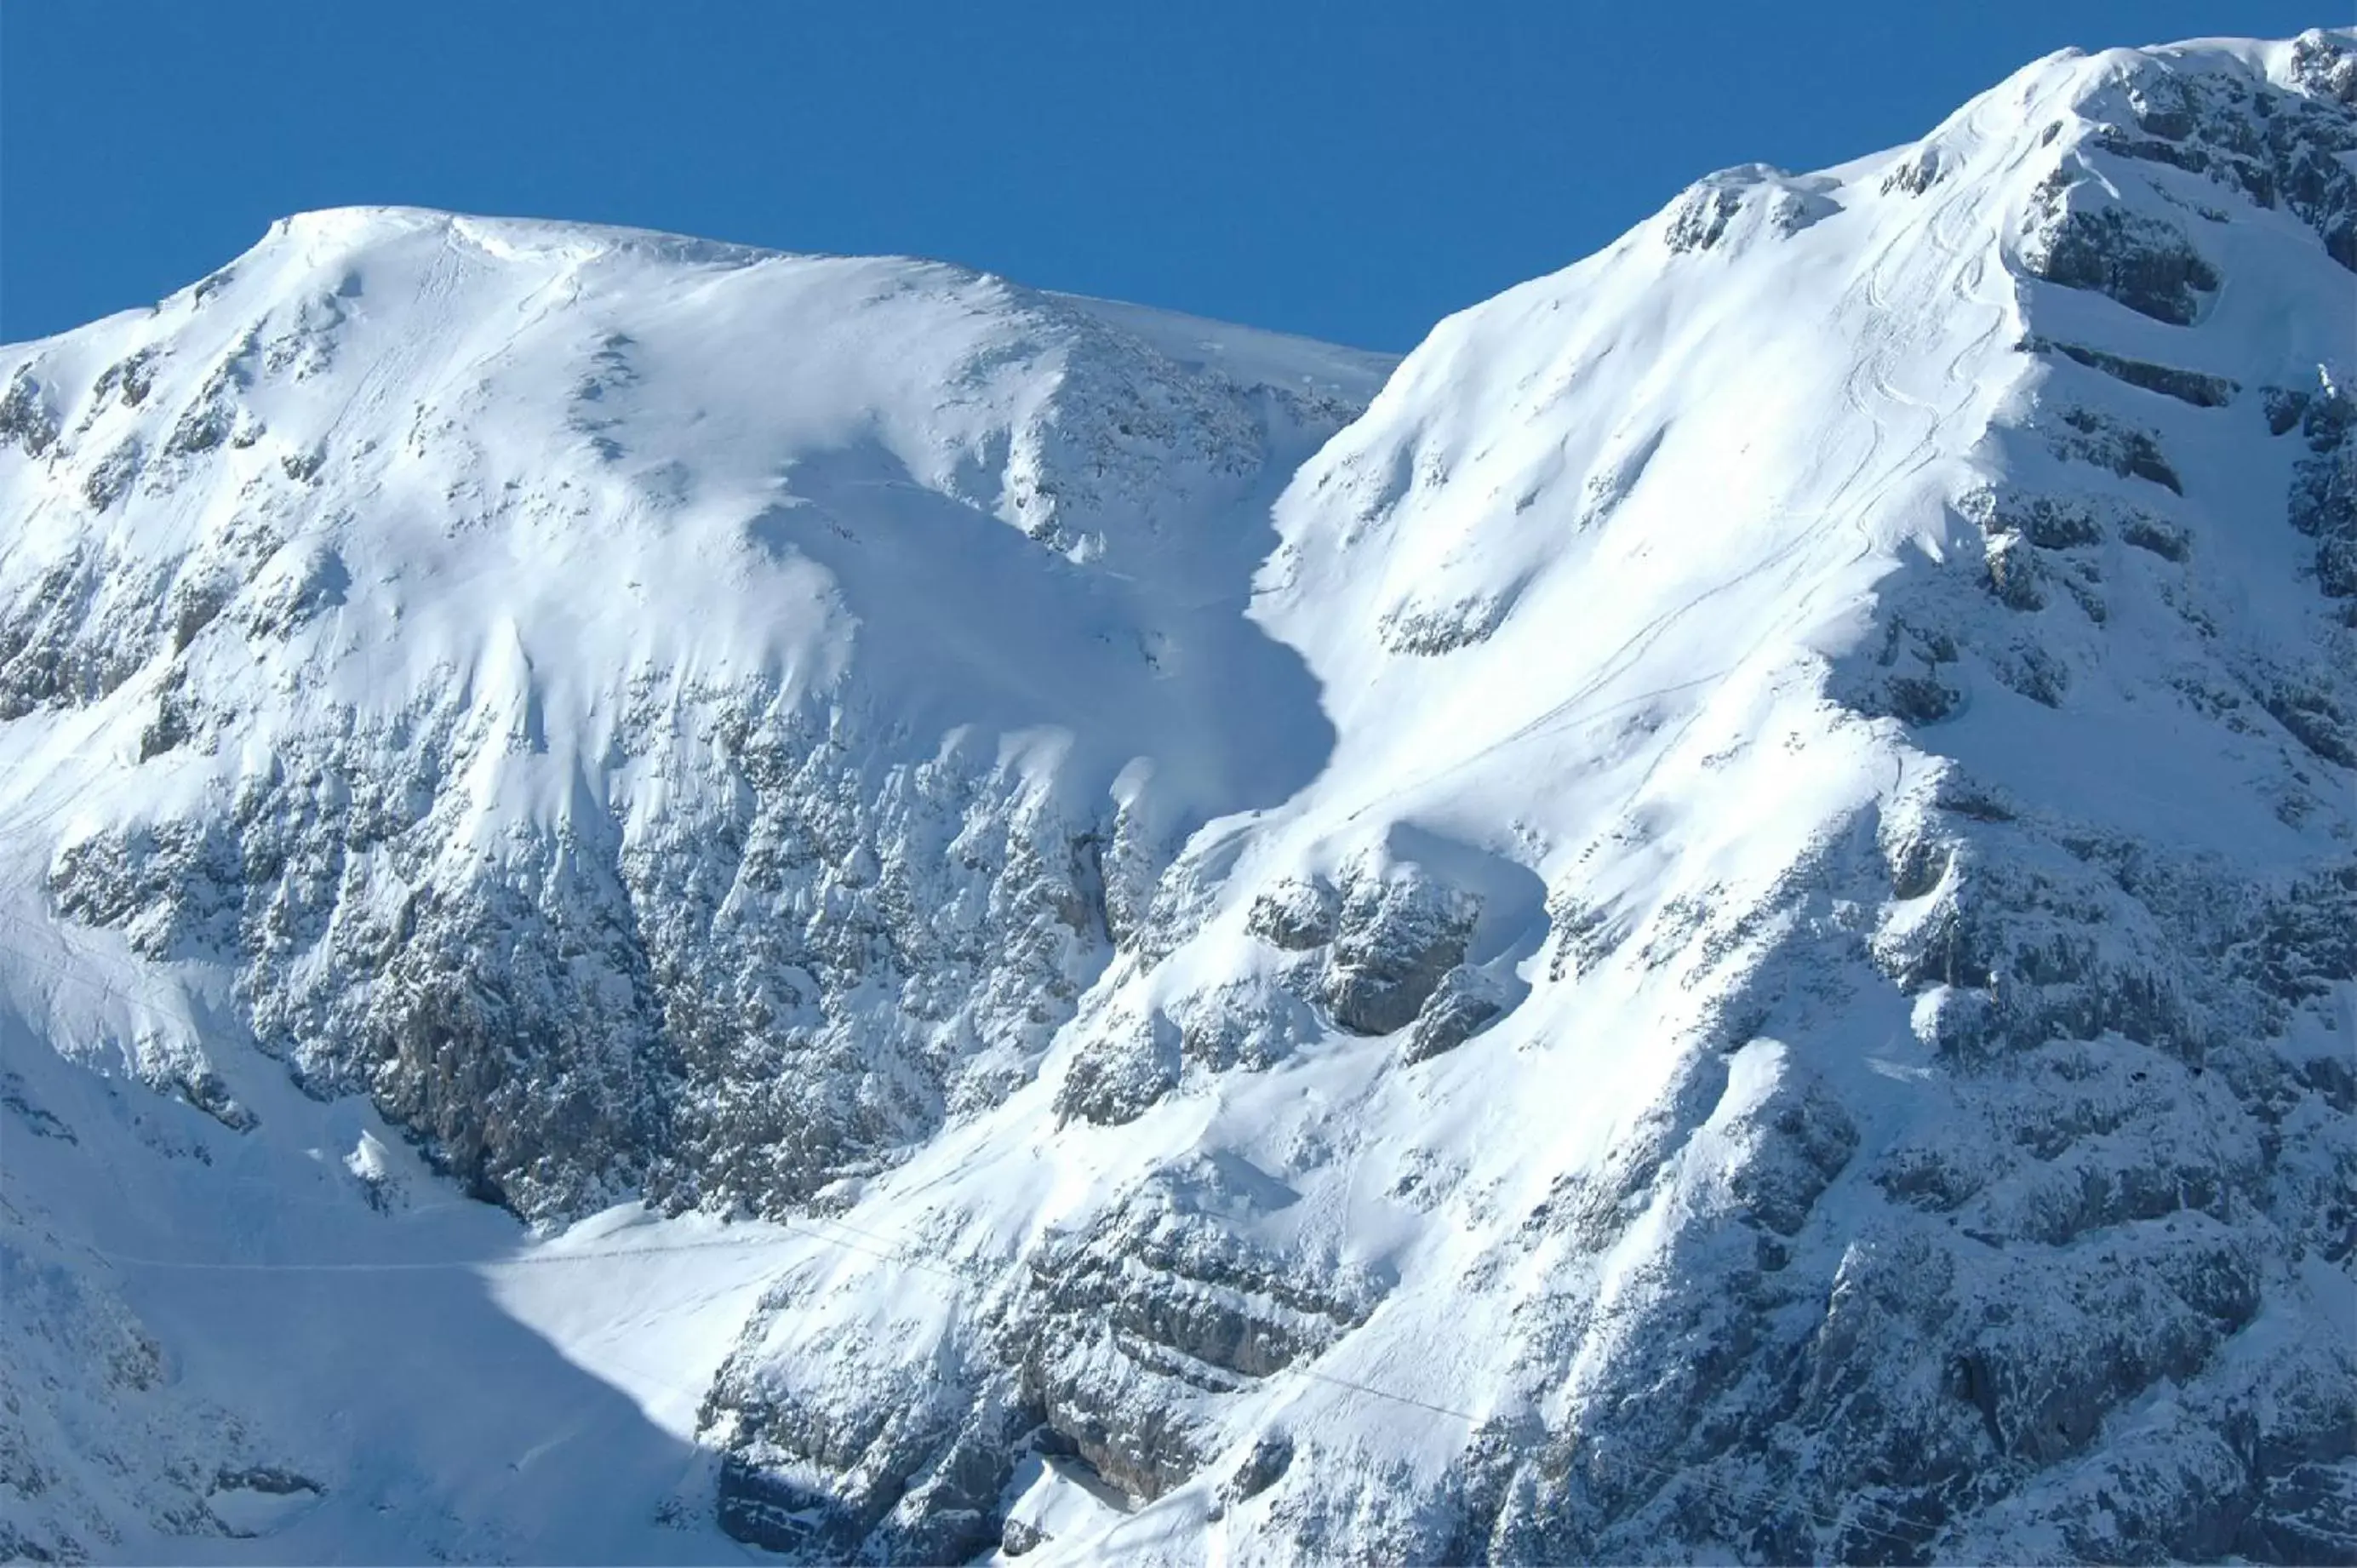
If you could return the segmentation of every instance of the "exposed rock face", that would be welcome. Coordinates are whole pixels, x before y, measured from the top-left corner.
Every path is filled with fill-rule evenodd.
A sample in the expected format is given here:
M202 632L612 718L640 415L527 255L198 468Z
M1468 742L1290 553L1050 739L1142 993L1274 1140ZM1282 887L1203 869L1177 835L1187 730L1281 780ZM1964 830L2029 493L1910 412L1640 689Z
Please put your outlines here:
M1360 875L1346 884L1334 940L1327 950L1318 982L1318 996L1339 1025L1359 1035L1386 1035L1409 1026L1462 957L1479 907L1463 892L1444 886L1412 866L1390 875Z
M1799 176L1765 165L1749 165L1716 173L1689 189L1672 206L1662 241L1674 253L1709 251L1733 233L1744 236L1755 231L1775 238L1788 237L1841 209L1830 194L1835 183L1821 176Z
M1194 1476L1207 1456L1189 1408L1204 1396L1232 1393L1323 1351L1364 1320L1381 1294L1365 1278L1305 1269L1303 1260L1256 1256L1234 1234L1172 1208L1162 1192L1151 1191L1065 1250L1033 1261L1034 1296L1017 1314L1023 1382L1049 1433L1072 1446L1098 1473L1135 1495L1149 1498Z
M1247 915L1247 930L1271 945L1289 952L1321 950L1335 939L1340 900L1338 891L1323 877L1311 880L1286 879L1257 895Z
M2097 466L2121 477L2142 479L2180 495L2183 486L2151 432L2127 425L2116 419L2085 407L2066 409L2059 422L2063 428L2052 437L2052 449L2061 458Z
M596 307L554 438L630 472L610 501L508 476L498 445L537 436L529 413L465 431L500 368L455 399L420 381L395 467L371 444L309 435L306 381L336 377L353 335L385 353L350 293L308 293L314 275L404 270L473 251L466 289L496 295L520 273L584 266L561 241L418 215L326 215L266 243L231 282L188 301L178 335L112 361L80 392L70 351L45 351L14 371L4 421L27 457L86 478L89 506L136 508L138 532L15 553L0 613L0 712L19 718L144 693L139 758L216 775L211 801L69 835L47 868L47 895L69 918L120 929L148 959L230 962L255 1036L318 1094L363 1092L424 1137L468 1190L536 1217L573 1216L641 1192L666 1205L773 1210L885 1164L953 1112L988 1104L1017 1081L1101 967L1183 822L1277 758L1192 768L1211 786L1122 803L1088 795L1113 769L1009 749L969 725L908 754L899 701L842 680L820 555L851 577L903 543L872 515L864 546L833 514L875 486L899 487L909 519L982 539L970 569L1022 591L1110 600L1081 576L1242 502L1275 451L1297 453L1355 410L1358 383L1243 381L1176 360L1107 318L945 269L851 270L813 262L766 290L757 253L693 252L688 263L766 310L847 285L887 333L940 323L943 413L903 445L965 439L925 489L899 456L850 457L822 443L721 528L718 547L817 598L816 638L753 630L775 646L739 663L640 650L580 693L601 736L594 753L554 725L525 621L414 637L415 690L255 700L256 676L299 690L307 662L366 667L369 613L403 622L402 591L355 585L355 514L390 510L414 470L442 473L446 554L566 520L592 534L650 508L689 528L721 476L632 456L673 410L649 402L683 329L619 325L664 307L621 293ZM1220 678L1224 625L1156 606L1125 654L1092 628L1082 645L1163 687ZM590 245L587 275L666 276L661 245L623 235ZM1206 545L1163 588L1238 594L1249 557ZM236 758L260 708L272 754L252 767ZM554 787L553 810L509 807ZM569 345L589 323L542 328Z
M2276 434L2296 431L2308 450L2295 461L2287 513L2294 529L2317 541L2314 568L2318 587L2329 596L2343 599L2357 597L2357 408L2343 390L2329 385L2316 392L2277 392L2270 399L2269 425Z
M2052 351L2132 385L2160 392L2198 407L2221 407L2231 402L2238 388L2228 379L2129 359L2076 343L2033 340L2031 346L2042 351Z
M1415 1021L1405 1058L1410 1062L1426 1060L1456 1048L1509 1010L1512 999L1481 971L1460 965L1448 971L1423 1003Z
M307 219L134 332L117 323L14 355L0 400L0 498L30 521L0 555L0 867L106 982L103 1047L229 1144L265 1145L246 1046L322 1101L369 1101L470 1192L554 1225L619 1201L784 1221L760 1295L694 1417L722 1528L801 1561L1026 1561L2331 1560L2357 1557L2357 478L2348 391L2357 48L2326 34L2042 61L1873 167L1714 175L1610 252L1444 323L1374 400L1365 361L923 266L774 258L678 240L391 213ZM212 1496L328 1497L266 1444L201 1434L164 1494L200 1530ZM0 1442L20 1551L37 1429L12 1406ZM15 1134L72 1137L68 1122L0 1079ZM791 377L732 344L802 345ZM477 320L531 323L507 348L480 348Z
M894 1411L868 1406L845 1423L838 1413L770 1396L726 1369L712 1396L730 1442L716 1496L722 1525L736 1538L777 1552L841 1561L867 1543L901 1561L955 1562L973 1556L998 1534L995 1513L1012 1455L1028 1423L1002 1415L996 1423L944 1404L936 1391L903 1388L908 1403Z
M2158 59L2130 61L2117 75L2126 113L2096 133L2093 145L2114 156L2154 162L2193 172L2263 208L2285 209L2317 233L2328 254L2341 266L2357 272L2357 178L2341 156L2357 145L2347 113L2351 101L2350 55L2341 39L2313 33L2294 43L2294 57L2278 81L2234 71L2187 70Z
M2040 223L2029 231L2023 252L2023 264L2033 275L2064 286L2099 292L2144 315L2178 326L2192 323L2201 297L2218 289L2220 275L2178 225L2112 208L2090 209L2069 205L2072 186L2053 190Z

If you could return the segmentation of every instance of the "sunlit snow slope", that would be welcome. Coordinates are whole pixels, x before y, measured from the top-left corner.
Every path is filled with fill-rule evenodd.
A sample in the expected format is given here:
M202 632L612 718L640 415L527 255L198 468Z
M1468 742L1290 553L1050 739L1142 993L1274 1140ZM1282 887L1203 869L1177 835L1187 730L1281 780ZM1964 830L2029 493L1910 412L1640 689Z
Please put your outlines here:
M910 263L780 257L646 235L374 210L307 216L159 310L8 351L0 415L0 921L6 925L0 1543L59 1554L1155 1560L2340 1560L2357 1556L2357 45L2317 34L2040 60L1907 147L1813 176L1749 166L1708 177L1601 254L1448 320L1403 364Z

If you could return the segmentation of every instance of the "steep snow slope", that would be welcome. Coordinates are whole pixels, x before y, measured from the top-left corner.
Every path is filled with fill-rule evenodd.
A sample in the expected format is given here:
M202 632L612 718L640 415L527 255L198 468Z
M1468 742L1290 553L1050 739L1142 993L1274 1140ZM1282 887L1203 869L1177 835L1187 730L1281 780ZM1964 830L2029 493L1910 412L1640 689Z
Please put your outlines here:
M542 1216L656 1183L714 1202L796 1197L936 1122L945 1102L996 1095L1096 969L1087 911L1097 879L1149 876L1167 843L1211 814L1280 800L1316 768L1325 728L1300 660L1240 618L1273 487L1363 398L1375 362L1313 348L1281 385L1175 360L1095 309L937 266L767 256L652 237L375 210L294 219L230 269L159 308L31 349L9 386L19 436L0 681L25 870L76 918L121 927L148 959L240 957L239 998L260 1040L324 1091L370 1087L481 1191ZM679 1103L710 1049L728 1053L727 1102ZM736 1165L720 1145L807 1138L806 1159ZM1254 370L1291 365L1288 346L1230 331ZM747 1056L742 1033L794 1064ZM1162 321L1174 349L1202 335ZM471 956L507 949L494 978Z
M2040 60L1909 147L1816 175L1717 174L1598 256L1444 322L1348 426L1382 367L1336 351L905 264L769 258L651 237L388 213L302 219L164 311L13 352L0 644L17 1098L15 1254L187 1359L184 1379L121 1373L153 1400L142 1458L75 1484L93 1519L145 1508L163 1531L247 1520L300 1557L329 1541L554 1556L477 1472L571 1443L617 1555L736 1540L806 1556L1498 1560L2357 1556L2357 495L2347 385L2357 329L2357 48L2327 33ZM529 1326L637 1402L634 1419L554 1364L374 1391L425 1434L476 1384L526 1406L427 1466L309 1438L318 1413L265 1366L305 1265L408 1263L440 1300L365 1299L389 1336L442 1314L469 1348ZM612 1215L547 1242L436 1198L394 1128L476 1191L551 1223L631 1196L770 1225ZM35 1421L86 1419L101 1362L58 1309ZM59 1133L124 1153L119 1197L81 1193ZM0 1482L26 1539L63 1539L18 1464ZM196 1219L226 1172L256 1180L250 1226ZM206 1308L156 1264L244 1264ZM436 1513L369 1517L420 1474ZM542 1257L680 1244L663 1264Z
M558 1242L533 1243L511 1219L438 1185L395 1133L357 1101L308 1101L289 1084L257 1080L256 1126L239 1133L190 1109L73 1068L7 1019L5 1186L0 1188L0 1554L11 1560L156 1562L510 1560L716 1563L743 1551L716 1530L709 1500L716 1461L691 1444L696 1400L759 1288L769 1229L683 1220L670 1226L584 1226Z
M1148 1509L1093 1530L1049 1482L1013 1516L1082 1560L1113 1552L1473 1559L2346 1556L2352 1531L2352 718L2349 417L2354 64L2341 38L2041 61L1909 148L1814 177L1745 168L1708 179L1602 255L1446 322L1286 492L1257 618L1308 657L1338 734L1328 767L1284 805L1206 829L1028 1089L875 1184L853 1217L992 1281L963 1291L831 1258L779 1297L724 1376L720 1434L742 1451L747 1532L833 1548L988 1500L947 1480L1033 1422ZM904 1344L954 1346L971 1383L910 1416Z
M474 1261L514 1245L479 1227L415 1246L372 1219L393 1131L352 1112L363 1090L469 1191L546 1219L645 1191L676 1206L781 1211L1017 1083L1111 950L1106 933L1196 822L1283 797L1311 775L1329 733L1300 659L1243 618L1273 496L1305 455L1365 403L1386 361L1239 328L1032 293L944 266L768 255L656 236L399 211L337 211L290 220L230 268L157 307L11 352L0 406L8 522L0 564L0 899L13 1058L34 1045L185 1101L122 1113L197 1166L240 1165L241 1199L185 1162L130 1178L121 1198L36 1183L42 1144L10 1126L9 1195L29 1226L174 1262L298 1259L319 1232L190 1219L253 1202L340 1204L339 1259ZM289 1551L350 1539L404 1559L434 1543L473 1552L551 1510L521 1491L506 1505L421 1452L403 1461L457 1492L447 1530L368 1517L379 1492L418 1486L350 1453L331 1509ZM264 1271L224 1286L263 1296L251 1332L216 1313L166 1347L224 1364L278 1353L294 1300ZM19 1492L46 1498L21 1530L53 1552L105 1534L105 1483L63 1512L53 1442L30 1434ZM487 1451L463 1402L481 1368L458 1359L404 1396L471 1434L427 1444L463 1477ZM514 1340L468 1267L414 1307ZM168 1527L207 1528L205 1466L188 1457L163 1501L124 1505ZM49 1095L34 1099L70 1165L116 1146ZM119 1281L155 1326L179 1314L178 1279ZM711 1367L659 1366L662 1400L692 1415ZM499 1395L528 1427L548 1392L528 1373ZM611 1445L610 1506L654 1505ZM532 1549L576 1555L611 1509ZM379 1321L366 1272L350 1276L361 1322ZM287 1069L338 1118L287 1101ZM318 1444L235 1413L298 1455Z

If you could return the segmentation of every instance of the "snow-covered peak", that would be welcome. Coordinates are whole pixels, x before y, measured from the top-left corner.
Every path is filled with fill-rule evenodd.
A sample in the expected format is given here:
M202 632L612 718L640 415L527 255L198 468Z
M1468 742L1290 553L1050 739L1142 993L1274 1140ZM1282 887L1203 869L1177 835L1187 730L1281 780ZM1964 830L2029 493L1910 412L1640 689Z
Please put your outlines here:
M550 1226L620 1203L554 1249L629 1234L759 1252L645 1318L673 1358L650 1376L625 1304L504 1282L500 1301L721 1459L599 1496L711 1509L737 1540L813 1559L1491 1560L2344 1558L2352 1430L2349 1023L2357 977L2357 415L2350 402L2357 38L2326 32L2038 60L1907 145L1808 175L1749 165L1705 177L1600 253L1449 318L1401 363L910 262L781 256L638 233L374 209L307 216L172 301L0 357L0 922L24 939L0 994L48 1051L0 1106L34 1129L51 1231L108 1230L107 1255L227 1270L334 1244L417 1267L427 1168ZM145 1207L81 1192L57 1128L201 1193L300 1191L212 1234L197 1198ZM215 1365L266 1369L275 1347L113 1262L126 1310L222 1337ZM303 1415L317 1442L315 1520L415 1485ZM153 1132L58 1056L162 1090ZM421 1464L459 1520L485 1510L480 1477ZM451 1552L511 1541L421 1525ZM686 1209L785 1222L719 1233Z
M1113 1292L1112 1331L1048 1290L1034 1312L1081 1348L1025 1362L1054 1430L1154 1508L1079 1535L1073 1553L1193 1553L1207 1530L1242 1552L1558 1560L1741 1550L1770 1558L2212 1552L2212 1482L2135 1478L2261 1389L2349 1375L2322 1325L2350 1309L2349 1280L2253 1262L2298 1251L2347 1123L2339 1088L2290 1090L2310 1131L2259 1175L2269 1084L2336 1085L2348 1046L2349 954L2299 937L2295 982L2223 958L2343 918L2357 732L2348 603L2357 585L2342 357L2352 337L2345 35L2052 58L1991 89L1917 144L1809 176L1750 166L1707 177L1599 254L1444 321L1281 496L1254 617L1307 658L1336 730L1331 758L1284 804L1207 829L1165 881L1155 925L1099 985L1008 1119L1055 1110L1067 1129L1035 1155L977 1130L881 1185L858 1223L918 1210L928 1234L1070 1238L1023 1254L1082 1305ZM844 1381L805 1370L875 1309L798 1293L724 1377L748 1432L786 1443L777 1409L858 1410ZM1299 1311L1362 1328L1310 1331L1293 1378L1173 1316L1206 1281L1234 1288L1227 1330L1300 1335ZM2322 1539L2301 1481L2273 1471L2279 1501L2234 1529L2254 1555ZM1046 1482L1026 1506L1067 1531L1069 1494ZM2165 1411L2141 1405L2167 1364L2185 1391ZM990 1196L953 1174L989 1148Z
M1188 627L1212 601L1236 601L1265 540L1251 502L1368 395L1385 361L1251 330L1053 296L941 263L787 255L631 231L388 209L344 209L286 219L245 256L156 308L12 351L5 370L30 497L51 521L10 550L5 569L18 590L92 567L91 614L66 639L111 669L81 680L108 689L155 651L231 675L258 662L264 685L300 685L292 701L371 707L451 680L494 685L519 670L557 746L605 747L631 681L766 682L789 703L839 680L864 624L866 692L905 719L932 703L937 734L964 722L1129 736L1108 753L1099 781L1190 723L1170 704L1225 656L1222 632ZM107 601L156 585L285 643L165 632L152 601L137 631ZM17 709L72 694L19 669ZM1202 735L1188 751L1198 772L1222 743ZM977 633L997 650L983 660L961 644Z

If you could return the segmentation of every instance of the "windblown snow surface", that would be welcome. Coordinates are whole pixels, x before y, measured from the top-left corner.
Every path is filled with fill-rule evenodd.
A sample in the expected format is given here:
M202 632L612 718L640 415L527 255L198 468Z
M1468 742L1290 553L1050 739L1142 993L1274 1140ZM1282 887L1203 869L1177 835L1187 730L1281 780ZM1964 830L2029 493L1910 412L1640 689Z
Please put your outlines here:
M803 1561L2357 1560L2357 39L2328 32L2041 59L1909 146L1811 176L1753 166L1709 177L1602 253L1445 321L1404 363L920 263L786 256L635 232L380 209L307 214L161 306L0 355L0 1552L38 1561Z

